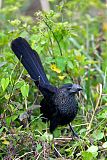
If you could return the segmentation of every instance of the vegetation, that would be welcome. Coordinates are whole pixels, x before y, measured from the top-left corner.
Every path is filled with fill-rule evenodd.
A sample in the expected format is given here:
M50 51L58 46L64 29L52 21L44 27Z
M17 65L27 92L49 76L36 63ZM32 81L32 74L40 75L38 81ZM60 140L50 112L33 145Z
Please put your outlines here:
M107 19L106 4L98 0L89 0L91 1L83 0L61 1L49 0L53 9L48 13L36 12L34 18L22 15L24 9L21 4L25 5L23 0L16 1L14 0L5 0L3 7L0 11L0 76L0 144L0 158L5 160L36 159L70 159L94 160L98 159L103 160L107 160ZM80 83L83 88L82 94L77 96L80 108L76 118L72 124L79 135L81 139L73 139L72 134L69 130L68 126L58 127L54 133L54 137L49 133L48 124L43 123L40 117L40 113L38 105L42 97L40 92L39 92L23 67L12 52L10 46L12 40L20 36L26 38L34 49L38 52L40 56L49 80L53 84L57 86L71 82Z

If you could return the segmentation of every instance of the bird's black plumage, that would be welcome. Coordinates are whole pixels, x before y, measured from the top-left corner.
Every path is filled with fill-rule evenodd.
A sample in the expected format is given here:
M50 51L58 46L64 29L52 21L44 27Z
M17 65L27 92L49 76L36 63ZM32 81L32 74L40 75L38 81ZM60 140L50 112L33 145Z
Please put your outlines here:
M40 90L44 97L40 104L41 104L41 109L40 107L41 112L43 115L43 121L47 120L50 121L50 132L52 133L55 129L57 126L61 125L70 124L70 123L76 116L78 110L78 106L77 102L75 98L75 94L81 90L81 87L77 84L66 84L59 88L56 87L50 84L47 78L39 56L36 51L32 50L32 49L26 40L20 37L12 41L11 46L12 49L15 54L21 62L26 69L38 88ZM71 129L73 132L74 133L73 129L71 127Z

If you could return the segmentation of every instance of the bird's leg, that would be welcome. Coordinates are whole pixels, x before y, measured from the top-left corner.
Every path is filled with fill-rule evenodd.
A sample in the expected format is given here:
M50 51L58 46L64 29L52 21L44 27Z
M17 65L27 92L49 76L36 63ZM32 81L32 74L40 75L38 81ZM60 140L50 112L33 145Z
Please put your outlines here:
M78 137L79 137L77 133L76 133L70 123L69 125L71 132L72 130L73 136Z

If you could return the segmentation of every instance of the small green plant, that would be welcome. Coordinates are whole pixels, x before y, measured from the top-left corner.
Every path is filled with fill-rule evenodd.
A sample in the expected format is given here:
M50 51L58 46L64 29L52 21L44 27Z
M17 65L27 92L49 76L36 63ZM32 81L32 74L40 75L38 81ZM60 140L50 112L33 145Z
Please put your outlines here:
M0 158L5 160L8 159L47 159L45 158L56 159L59 157L62 159L81 159L86 160L107 159L107 125L106 127L107 119L107 46L107 24L105 21L106 17L105 4L99 0L97 1L93 0L87 1L83 0L71 1L58 1L52 0L50 2L54 9L55 10L48 13L39 12L35 13L36 20L33 20L31 17L23 16L21 12L23 0L19 0L18 2L6 0L3 7L0 11L1 16L0 17L0 62L0 116ZM34 50L38 52L40 56L48 78L51 83L57 86L61 86L62 84L71 82L80 83L83 88L83 93L78 97L80 109L78 115L73 123L75 129L79 134L81 140L73 140L67 126L59 127L54 133L54 140L51 134L49 134L48 125L42 122L38 105L41 99L41 95L30 78L27 73L12 52L10 48L10 44L12 40L20 36L26 38Z

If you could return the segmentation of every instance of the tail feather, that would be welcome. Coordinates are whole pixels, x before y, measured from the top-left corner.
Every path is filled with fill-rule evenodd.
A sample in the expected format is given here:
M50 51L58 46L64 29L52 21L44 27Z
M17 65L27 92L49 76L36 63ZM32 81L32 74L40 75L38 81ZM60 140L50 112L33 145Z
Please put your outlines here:
M39 56L36 51L32 50L32 49L26 40L20 37L12 41L11 46L11 47L13 51L17 57L21 62L28 72L31 77L35 82L39 80L42 84L49 84L49 82L47 78L43 67L40 59Z

